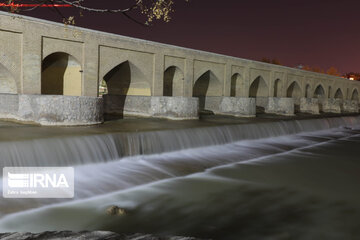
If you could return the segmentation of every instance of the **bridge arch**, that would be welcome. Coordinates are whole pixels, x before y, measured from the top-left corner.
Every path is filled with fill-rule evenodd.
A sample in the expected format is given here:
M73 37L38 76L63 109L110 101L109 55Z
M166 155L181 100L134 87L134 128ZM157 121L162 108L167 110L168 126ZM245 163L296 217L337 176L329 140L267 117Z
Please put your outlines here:
M71 55L64 52L55 52L45 57L42 62L41 83L41 94L64 95L77 96L81 96L82 92L82 74L81 66L79 62L76 58Z
M281 96L282 88L283 88L282 86L282 82L279 78L275 80L274 83L274 92L273 96L275 97L279 97Z
M351 100L354 101L359 101L359 94L357 89L354 89L351 96Z
M310 84L306 84L305 89L305 98L311 98L312 96L311 92L311 88Z
M334 98L337 99L341 99L341 101L344 97L342 90L339 88L338 88L335 93Z
M323 88L322 84L319 84L315 89L314 94L314 98L324 98L326 96L325 93L324 86Z
M184 90L184 75L182 71L178 67L174 66L169 66L164 72L164 77L163 82L164 80L163 89L163 96L183 96Z
M241 95L242 80L242 76L238 73L234 73L231 78L231 82L230 97L236 97Z
M205 110L205 107L206 97L217 96L222 96L222 89L221 84L219 80L214 73L210 70L208 70L199 77L195 82L193 88L193 97L195 97L199 98L199 109L201 110Z
M0 64L0 93L7 93L14 94L18 93L17 86L15 79L8 69L4 66L5 65Z
M104 80L106 84L107 92L110 95L124 95L122 96L130 95L147 96L151 96L151 88L148 82L140 81L133 81L133 71L135 66L129 61L124 61L114 67L103 76L103 80Z
M287 97L296 98L301 98L302 95L302 91L300 86L297 81L293 81L289 86L287 90Z
M252 97L268 97L269 95L268 87L263 77L261 76L259 76L251 83L249 91L249 96Z

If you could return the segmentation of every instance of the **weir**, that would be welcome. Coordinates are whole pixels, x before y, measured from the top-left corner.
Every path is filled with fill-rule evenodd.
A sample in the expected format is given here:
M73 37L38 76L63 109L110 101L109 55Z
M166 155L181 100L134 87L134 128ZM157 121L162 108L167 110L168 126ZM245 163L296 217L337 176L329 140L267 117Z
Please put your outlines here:
M0 167L11 166L69 166L112 161L118 159L129 156L145 155L176 151L207 146L220 145L243 140L270 138L280 136L297 134L303 132L309 132L341 127L360 125L360 116L347 116L345 117L337 117L316 119L279 121L275 120L266 122L235 124L219 126L199 127L191 127L189 125L184 129L154 130L135 132L123 132L89 135L90 132L84 132L77 136L57 136L62 130L50 134L54 137L33 137L26 141L26 134L22 134L24 140L0 141ZM30 129L31 133L35 129ZM139 122L136 124L143 124Z

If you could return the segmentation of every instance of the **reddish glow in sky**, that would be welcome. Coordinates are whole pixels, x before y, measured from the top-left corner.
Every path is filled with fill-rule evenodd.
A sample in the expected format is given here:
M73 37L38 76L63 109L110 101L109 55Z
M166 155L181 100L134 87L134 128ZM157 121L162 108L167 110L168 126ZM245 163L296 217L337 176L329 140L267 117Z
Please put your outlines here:
M337 67L340 72L360 71L360 18L358 12L360 5L360 0L272 0L191 0L190 4L180 0L176 0L176 10L170 23L158 23L154 26L146 28L131 22L122 15L88 13L81 17L77 18L77 25L103 31L191 48L214 52L248 59L259 60L264 57L277 59L284 65L292 67L300 64L320 67L326 69L332 66ZM27 14L32 16L51 20L62 21L57 15L48 9L40 9ZM132 2L129 0L87 0L95 6L121 7L120 3ZM67 9L62 11L72 11Z

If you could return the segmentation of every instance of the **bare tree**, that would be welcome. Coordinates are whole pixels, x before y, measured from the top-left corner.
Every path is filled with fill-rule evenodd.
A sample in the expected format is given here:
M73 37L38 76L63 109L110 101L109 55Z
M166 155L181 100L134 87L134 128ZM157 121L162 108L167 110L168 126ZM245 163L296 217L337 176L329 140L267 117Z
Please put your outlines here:
M125 16L131 20L137 23L144 25L148 25L152 24L154 20L162 20L168 23L171 19L171 13L174 12L174 8L175 0L135 0L128 6L120 7L116 8L95 8L88 5L89 1L85 0L31 0L31 4L27 3L23 0L8 0L7 4L2 4L2 6L7 8L8 11L17 13L27 11L32 11L37 8L46 6L52 8L62 17L65 24L75 24L75 16L66 16L63 12L61 8L65 6L74 8L79 10L80 16L83 12L112 13L121 14ZM142 14L145 18L144 22L128 14L132 12L136 12ZM188 2L190 0L182 0Z

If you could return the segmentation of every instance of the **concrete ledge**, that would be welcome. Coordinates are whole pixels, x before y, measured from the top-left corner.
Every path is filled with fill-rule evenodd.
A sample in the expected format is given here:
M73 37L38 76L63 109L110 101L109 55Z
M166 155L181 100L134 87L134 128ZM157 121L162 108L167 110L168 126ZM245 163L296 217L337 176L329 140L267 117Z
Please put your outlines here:
M338 99L334 99L332 98L330 99L322 99L321 102L321 108L320 110L326 113L341 113L342 111L342 100Z
M151 97L150 117L151 116L172 119L198 119L198 114L199 102L197 98L191 97L167 97L161 96L163 97Z
M30 95L4 94L0 94L1 103L0 106L0 118L13 119L26 122L34 122L43 125L82 125L97 124L103 121L102 99L94 97L73 96L51 95Z
M343 102L343 110L344 112L353 113L358 113L359 111L359 105L358 101L346 100L344 101Z
M319 114L320 112L319 104L319 100L315 98L301 98L300 101L300 112L307 113L315 114Z
M4 93L0 94L0 118L5 119L16 119L18 115L19 102L19 98L17 94L2 94Z
M256 115L256 111L255 98L228 97L206 97L205 102L205 110L211 111L216 114L229 115L239 117L255 117Z
M279 115L292 116L294 115L294 99L292 98L285 98L269 97L265 108L265 112Z
M113 95L104 95L104 113L111 114L115 114L125 116L130 116L153 117L164 118L176 120L189 119L198 119L198 114L199 102L197 98L187 97L175 97L153 96L135 96Z
M219 107L219 112L222 114L235 116L244 117L255 117L256 115L256 102L255 98L246 98L226 97L222 97Z

